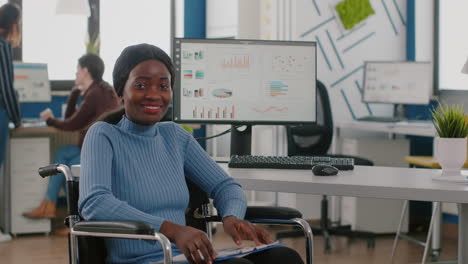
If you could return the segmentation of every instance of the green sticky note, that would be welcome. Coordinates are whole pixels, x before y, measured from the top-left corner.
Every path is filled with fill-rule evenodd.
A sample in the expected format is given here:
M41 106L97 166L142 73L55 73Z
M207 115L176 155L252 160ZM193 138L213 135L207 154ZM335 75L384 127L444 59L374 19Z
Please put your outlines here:
M349 30L353 28L357 24L358 24L364 20L369 16L376 13L375 12L371 5L369 0L346 0L336 4L335 8L342 23L345 29Z

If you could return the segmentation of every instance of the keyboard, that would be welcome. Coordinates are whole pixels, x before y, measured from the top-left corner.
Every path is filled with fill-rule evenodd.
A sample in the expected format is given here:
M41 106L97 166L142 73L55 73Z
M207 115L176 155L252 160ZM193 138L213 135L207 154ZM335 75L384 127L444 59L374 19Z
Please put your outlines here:
M261 168L284 169L310 169L317 164L324 164L331 165L341 170L354 170L354 158L337 158L333 157L311 156L265 156L243 155L232 155L227 167L234 168Z
M358 121L362 121L379 122L388 122L390 123L403 121L404 119L396 117L375 116L365 116L363 117L357 118Z

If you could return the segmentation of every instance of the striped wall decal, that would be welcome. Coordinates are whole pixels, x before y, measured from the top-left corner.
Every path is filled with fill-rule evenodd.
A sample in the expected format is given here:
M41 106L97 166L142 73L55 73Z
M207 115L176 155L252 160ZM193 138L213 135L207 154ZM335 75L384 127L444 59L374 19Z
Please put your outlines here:
M359 91L361 95L361 99L363 94L363 89L357 80L355 80L355 82L356 86ZM367 109L369 113L369 115L373 115L372 111L369 105L369 103L365 103L363 102Z
M391 25L394 31L395 35L398 35L398 32L396 27L393 21L387 6L385 2L385 0L381 0L382 3L388 18Z
M330 61L324 50L321 42L318 36L315 37L318 44L320 50L327 64L330 71L333 71Z
M328 19L320 23L309 30L300 35L301 38L303 38L316 30L326 24L332 21L337 17L333 16Z
M342 77L340 78L336 81L332 83L330 87L332 87L332 88L339 84L339 83L343 81L355 73L364 68L364 65L361 65Z
M343 50L343 53L345 53L357 46L374 35L376 34L376 32L372 32L368 34L359 40Z
M355 32L364 27L367 24L364 22L360 24L348 32L342 35L335 40L339 41L350 35Z
M335 53L342 68L343 70L345 67L342 60L340 55L331 36L331 35L327 29L326 32L326 33L330 42Z
M393 0L393 3L397 11L401 21L403 25L406 25L406 23L402 12L396 1L397 0Z
M357 80L355 80L355 82L356 86L361 94L363 93L363 90L361 86Z
M316 0L312 0L312 1L317 13L318 13L319 16L321 16L321 14Z
M340 91L345 102L350 112L353 119L355 120L356 118L356 116L349 101L349 100L346 95L343 89L340 90Z

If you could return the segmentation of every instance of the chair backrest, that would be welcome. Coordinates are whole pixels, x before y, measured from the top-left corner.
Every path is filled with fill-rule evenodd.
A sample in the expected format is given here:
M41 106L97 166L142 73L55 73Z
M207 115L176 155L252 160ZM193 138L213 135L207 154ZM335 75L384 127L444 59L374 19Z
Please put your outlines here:
M77 236L78 244L79 263L94 264L101 264L105 263L107 255L104 239L99 237L93 237ZM69 215L78 215L79 183L77 179L72 181L71 182L67 181L67 206ZM70 240L70 235L68 240L69 246L69 250L71 249ZM70 262L68 263L72 263L71 258L72 254L69 251Z
M185 212L186 224L189 226L196 228L205 232L207 232L206 223L205 219L197 217L197 214L201 214L204 210L203 206L208 205L209 203L209 199L208 194L188 179L186 177L187 186L189 190L189 203L188 207Z
M333 136L333 121L330 101L327 89L323 83L317 80L317 124L296 126L286 126L288 147L288 156L311 156L315 155L322 156L345 157L349 157L354 159L354 164L357 165L373 166L373 162L371 160L361 157L346 155L333 155L327 154L332 142Z
M327 89L323 83L317 80L316 87L317 85L317 123L309 125L290 126L286 126L288 146L288 156L303 155L319 155L326 154L331 144L333 135L333 123L331 107Z

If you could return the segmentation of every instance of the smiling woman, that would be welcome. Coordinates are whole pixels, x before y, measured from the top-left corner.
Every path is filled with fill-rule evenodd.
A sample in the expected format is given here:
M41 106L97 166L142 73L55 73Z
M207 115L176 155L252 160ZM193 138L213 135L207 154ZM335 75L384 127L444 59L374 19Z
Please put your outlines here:
M151 125L161 120L167 111L172 97L172 89L170 83L171 75L169 71L163 63L153 60L148 60L137 65L130 73L129 78L125 86L122 98L124 103L124 107L128 118L136 123L143 125Z
M216 254L206 234L202 231L186 225L185 213L189 200L186 178L210 195L223 221L224 230L239 247L242 240L253 240L256 245L272 243L270 236L263 228L242 220L246 210L246 198L239 184L220 167L195 140L191 135L173 122L159 122L166 112L172 96L172 89L174 82L174 70L171 58L160 48L147 44L139 44L126 47L117 60L113 71L114 89L123 102L124 110L111 115L118 117L94 124L90 129L84 143L81 162L79 212L87 220L107 221L122 220L137 220L149 224L157 231L163 234L173 243L172 250L174 255L184 254L190 263L211 264ZM164 257L160 247L143 242L118 239L108 239L105 244L109 254L107 261L122 263L145 263L159 261ZM263 253L252 254L245 258L221 263L270 264L288 263L293 264L303 263L299 255L294 250L284 247L278 247Z

